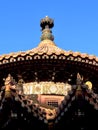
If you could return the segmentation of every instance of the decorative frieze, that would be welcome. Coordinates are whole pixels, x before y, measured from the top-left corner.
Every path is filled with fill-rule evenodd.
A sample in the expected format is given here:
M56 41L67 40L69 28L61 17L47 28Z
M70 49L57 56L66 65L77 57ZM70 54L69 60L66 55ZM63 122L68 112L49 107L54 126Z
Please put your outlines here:
M23 84L23 88L24 94L54 94L67 95L68 91L71 90L72 86L70 84L61 82L53 83L55 82L32 82L28 83L25 83Z

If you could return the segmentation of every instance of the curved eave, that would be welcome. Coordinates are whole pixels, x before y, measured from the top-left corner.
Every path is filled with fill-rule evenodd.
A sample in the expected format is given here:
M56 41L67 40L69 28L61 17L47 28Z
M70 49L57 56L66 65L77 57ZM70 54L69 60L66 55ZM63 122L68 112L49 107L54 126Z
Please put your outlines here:
M24 52L19 52L7 54L4 54L0 56L0 65L3 65L9 63L14 63L20 61L26 61L38 59L52 59L56 60L54 59L58 60L58 59L60 60L73 61L81 63L89 64L94 66L98 66L98 57L97 57L93 55L89 55L85 53L76 52L68 51L63 50L57 47L53 41L49 40L45 40L43 41L38 45L39 46L35 48Z

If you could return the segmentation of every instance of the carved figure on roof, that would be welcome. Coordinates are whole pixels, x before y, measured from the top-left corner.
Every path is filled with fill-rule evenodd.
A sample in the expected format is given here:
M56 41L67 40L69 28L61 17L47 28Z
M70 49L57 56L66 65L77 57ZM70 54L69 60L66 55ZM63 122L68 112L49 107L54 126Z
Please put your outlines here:
M5 80L5 84L4 82L5 86L5 97L7 98L11 97L11 89L14 89L15 91L16 87L16 83L12 76L10 75L12 74L8 74L8 76Z
M83 81L83 77L78 73L77 72L77 76L76 83L77 85L81 85Z
M23 93L23 85L24 81L21 75L18 75L19 81L18 79L17 88L18 89L20 94Z
M9 85L13 86L11 85L16 85L16 83L12 76L10 75L12 74L8 74L8 76L5 80L5 85L11 84Z

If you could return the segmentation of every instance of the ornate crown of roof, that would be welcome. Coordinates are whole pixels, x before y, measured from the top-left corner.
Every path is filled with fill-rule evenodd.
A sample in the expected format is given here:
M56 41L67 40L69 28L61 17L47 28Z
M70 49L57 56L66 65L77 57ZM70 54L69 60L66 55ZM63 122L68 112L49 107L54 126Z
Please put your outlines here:
M86 53L74 52L70 50L68 51L62 49L57 46L56 45L54 41L54 35L53 37L51 29L54 25L54 20L50 18L47 15L45 18L41 19L40 24L40 25L42 29L41 29L42 31L41 40L37 47L26 51L14 52L13 54L12 52L8 54L4 54L0 56L0 65L9 63L16 62L21 60L24 61L30 59L30 60L34 58L35 60L36 58L36 54L41 58L43 58L39 56L42 55L46 54L47 55L47 59L48 59L50 55L51 56L55 54L56 56L53 58L58 59L56 58L61 59L66 59L74 61L84 62L90 64L94 64L92 65L98 66L98 57L97 57L94 55L89 55ZM58 56L60 56L63 55L63 58ZM86 58L86 62L85 60ZM50 58L51 60L51 57Z
M40 25L42 28L42 32L41 41L47 39L54 41L52 40L54 40L54 36L52 35L52 31L49 29L52 28L54 26L54 22L53 19L52 19L47 16L45 18L41 19L40 24Z

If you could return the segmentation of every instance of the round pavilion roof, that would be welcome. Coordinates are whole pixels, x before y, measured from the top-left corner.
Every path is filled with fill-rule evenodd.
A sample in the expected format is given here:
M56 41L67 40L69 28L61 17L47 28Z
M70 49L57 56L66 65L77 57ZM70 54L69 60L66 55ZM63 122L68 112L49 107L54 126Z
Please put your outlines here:
M42 28L42 33L41 40L37 47L34 48L30 50L17 52L14 53L4 54L0 56L0 81L10 73L18 80L18 75L20 75L25 78L25 82L29 82L32 80L32 76L34 81L37 79L40 81L44 81L42 80L48 81L53 79L54 78L52 73L54 70L56 74L55 78L56 77L55 81L60 81L65 82L65 78L63 77L66 77L66 80L70 78L70 75L73 75L73 81L75 80L75 76L77 73L81 73L85 79L86 81L87 79L87 78L92 82L94 83L95 87L97 86L98 82L98 58L94 55L90 55L86 53L75 52L71 51L67 51L60 48L55 44L53 34L52 36L52 31L50 30L54 25L53 21L48 16L43 19L42 19L40 24ZM37 76L36 74L37 72Z
M18 61L23 61L35 59L63 59L63 60L65 59L69 61L73 61L82 62L87 64L91 64L95 66L98 66L98 57L97 57L93 55L89 55L85 53L75 52L70 51L66 51L56 46L56 45L53 40L54 40L54 35L53 37L51 29L54 25L54 23L53 19L52 19L47 16L45 18L41 19L40 23L41 29L42 27L42 32L41 41L37 47L30 50L29 50L22 52L21 51L19 52L7 54L4 54L0 56L0 65L2 65L10 63L14 63Z
M36 59L36 57L39 59L45 58L46 59L67 59L73 61L82 62L94 65L94 66L98 66L98 57L97 57L94 55L89 55L85 53L76 52L70 51L66 51L56 46L56 44L52 41L48 39L41 41L37 47L30 50L17 52L15 53L4 54L0 56L0 65L1 65L14 62L21 61ZM44 55L43 57L41 56ZM54 58L53 56L54 54Z

